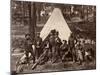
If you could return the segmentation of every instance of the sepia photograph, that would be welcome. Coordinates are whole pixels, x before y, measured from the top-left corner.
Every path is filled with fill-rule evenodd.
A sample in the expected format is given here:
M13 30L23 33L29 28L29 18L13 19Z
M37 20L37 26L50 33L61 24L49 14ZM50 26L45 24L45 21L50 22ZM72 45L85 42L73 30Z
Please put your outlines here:
M11 42L11 46L10 50L11 54L10 53L11 61L11 73L12 75L21 74L31 74L36 73L53 72L70 71L89 70L95 70L96 68L96 6L94 5L71 4L52 3L46 2L41 2L25 1L11 0L11 4L10 8L11 12L11 28L10 32L11 36L10 38Z

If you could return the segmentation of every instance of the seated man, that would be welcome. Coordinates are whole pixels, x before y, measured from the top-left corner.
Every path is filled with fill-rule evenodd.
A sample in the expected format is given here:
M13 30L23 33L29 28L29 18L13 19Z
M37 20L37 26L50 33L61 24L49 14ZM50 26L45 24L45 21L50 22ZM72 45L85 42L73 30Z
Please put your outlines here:
M60 46L62 58L62 61L64 61L66 56L68 55L68 45L66 40L63 40L62 43L62 45Z
M90 49L86 49L85 52L85 61L88 62L93 60L92 53L92 48L88 48Z
M43 52L41 55L44 54L41 58L42 59L40 63L41 64L45 63L46 62L50 59L51 56L50 51L51 53L50 48L50 44L48 40L46 40L44 45Z

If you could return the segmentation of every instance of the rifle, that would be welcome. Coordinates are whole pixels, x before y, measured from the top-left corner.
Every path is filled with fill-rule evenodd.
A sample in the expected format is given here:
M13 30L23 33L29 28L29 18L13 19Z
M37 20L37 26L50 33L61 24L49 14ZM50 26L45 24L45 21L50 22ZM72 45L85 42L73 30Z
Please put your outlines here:
M33 63L32 70L34 70L40 62L45 56L45 53L46 55L48 50L45 50L38 59L35 63L34 65Z

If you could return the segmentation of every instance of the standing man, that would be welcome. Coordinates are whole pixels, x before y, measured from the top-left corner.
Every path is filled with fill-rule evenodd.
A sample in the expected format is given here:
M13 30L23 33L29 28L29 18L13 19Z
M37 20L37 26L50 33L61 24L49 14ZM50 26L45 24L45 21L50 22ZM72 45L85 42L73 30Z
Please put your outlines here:
M75 38L73 33L72 33L69 39L68 43L69 47L69 51L71 52L72 57L72 61L75 62L76 60L76 53L75 49L75 45L74 41L75 43Z
M34 42L35 42L36 52L36 58L37 60L40 56L42 52L41 46L42 42L42 38L40 37L40 33L37 33L37 35Z
M54 33L50 32L49 40L51 53L51 62L53 63L55 59L54 56L55 58L55 38Z
M56 56L55 58L57 59L60 58L60 61L62 59L61 54L60 47L62 43L60 38L59 37L59 33L60 32L56 31L55 36L55 44L56 50L55 48Z
M31 38L30 35L31 34L26 34L25 37L25 52L27 64L29 61L29 53L31 53L31 55L33 58L33 64L35 61L35 55L32 48L33 43Z

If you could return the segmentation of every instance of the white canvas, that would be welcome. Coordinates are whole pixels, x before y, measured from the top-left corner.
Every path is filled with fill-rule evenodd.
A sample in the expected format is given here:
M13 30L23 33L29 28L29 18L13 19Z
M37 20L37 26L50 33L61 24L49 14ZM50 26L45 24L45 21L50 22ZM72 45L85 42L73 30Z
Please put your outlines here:
M51 30L55 29L56 30L59 32L59 36L61 39L62 40L67 40L67 42L71 33L71 31L68 26L68 25L65 20L60 9L59 8L55 8L52 13L52 14L45 25L44 26L40 33L40 37L41 36L43 40L47 37Z

